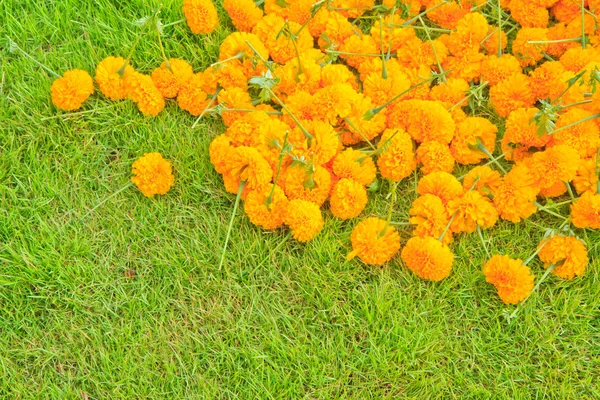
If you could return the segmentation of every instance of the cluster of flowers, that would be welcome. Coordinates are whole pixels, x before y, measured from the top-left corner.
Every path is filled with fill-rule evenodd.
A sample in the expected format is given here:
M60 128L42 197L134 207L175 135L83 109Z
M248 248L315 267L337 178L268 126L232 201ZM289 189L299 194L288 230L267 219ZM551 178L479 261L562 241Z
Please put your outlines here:
M267 230L287 226L296 240L306 242L316 237L323 227L322 207L327 203L332 214L341 219L359 218L367 203L369 189L375 189L378 175L389 182L391 198L389 218L367 217L357 224L351 234L352 249L347 259L357 257L368 265L383 265L401 250L400 236L391 219L397 184L419 168L423 175L417 186L418 197L409 210L413 234L400 253L404 264L421 278L438 281L449 275L455 258L449 247L455 236L491 228L501 219L517 223L546 208L537 203L538 198L555 198L569 192L574 201L560 233L545 237L535 253L550 272L567 280L584 273L588 260L586 246L567 227L600 229L600 185L598 181L600 136L600 91L596 91L600 53L592 0L583 9L570 0L510 1L504 8L487 6L485 1L416 0L412 1L336 0L265 0L261 9L251 0L224 0L223 5L236 29L220 45L219 62L196 74L185 60L168 59L148 76L134 70L123 57L108 57L97 66L95 80L101 92L112 100L131 98L145 115L156 116L169 98L195 117L218 112L228 129L209 144L210 159L229 193L237 193L251 222ZM495 254L482 269L505 303L518 303L532 293L534 278L526 262ZM167 192L173 182L170 164L153 152L134 163L134 181L146 196ZM94 90L92 79L85 71L73 70L52 85L52 101L63 110L78 109ZM212 0L183 0L183 12L193 33L211 33L220 23ZM475 166L461 179L451 175L457 164ZM508 172L498 161L501 157L514 163ZM503 155L493 157L498 141ZM491 7L493 15L475 11ZM496 124L506 125L501 138Z

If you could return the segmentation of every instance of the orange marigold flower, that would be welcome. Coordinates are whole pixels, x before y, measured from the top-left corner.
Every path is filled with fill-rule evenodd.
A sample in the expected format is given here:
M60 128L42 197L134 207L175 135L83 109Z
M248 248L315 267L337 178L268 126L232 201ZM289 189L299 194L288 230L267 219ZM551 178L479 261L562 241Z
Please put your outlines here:
M493 192L493 201L498 211L501 218L517 223L535 213L538 209L534 204L539 190L531 173L527 167L523 165L517 165L503 177L499 186Z
M413 201L411 208L409 211L410 215L409 222L416 226L413 235L421 237L431 237L438 240L444 233L443 243L448 244L453 241L451 230L445 231L449 223L450 217L441 199L437 196L430 194L426 194L419 197Z
M549 97L553 86L555 86L557 81L560 81L565 71L564 67L559 61L553 61L549 62L545 62L530 73L530 86L536 99L545 99ZM564 89L560 89L562 93L566 87Z
M262 188L249 192L244 203L244 209L250 220L253 224L268 230L275 229L283 225L284 218L287 208L289 202L282 189L277 185L273 188L273 184L268 184ZM268 203L269 196L271 196L271 201Z
M146 153L132 164L132 173L134 176L130 179L146 197L152 197L156 194L166 194L174 183L174 178L171 163L163 158L161 154L157 152Z
M366 264L375 265L382 265L393 257L397 253L400 248L400 241L398 233L394 227L390 225L384 220L374 217L363 219L353 230L351 236L353 251L347 255L347 259L350 260L357 256Z
M211 102L207 95L203 90L205 81L203 75L199 74L193 74L184 86L178 92L177 102L180 108L188 112L194 116L198 116L203 112L204 112Z
M128 63L125 68L122 75L118 73L126 63L125 58L109 56L103 60L98 64L96 69L95 80L101 92L107 97L112 100L119 100L127 98L128 94L124 83L125 77L129 76L134 70Z
M418 276L423 279L439 281L447 277L451 273L454 256L450 249L435 239L430 237L414 237L409 239L401 253L401 257L403 261L410 270Z
M301 29L301 25L294 22L287 21L287 25L283 18L273 14L269 14L262 18L255 26L252 31L263 43L268 50L270 55L275 62L283 64L296 57L298 53L313 47L314 40L307 30ZM295 34L295 38L291 37Z
M579 46L570 49L565 52L560 58L560 63L564 66L565 70L572 72L576 74L580 72L586 65L592 62L600 60L600 54L597 49L591 47L587 47L584 49Z
M576 1L568 0L558 0L551 8L552 15L559 21L564 23L568 23L572 21L576 18L580 16L581 10L581 3Z
M556 128L552 135L550 142L550 146L554 146L564 144L574 148L582 158L588 158L595 156L600 145L600 129L594 120L589 120L579 123L576 122L592 116L593 114L584 110L576 108L572 108L559 117L556 123Z
M213 165L216 171L220 174L226 173L227 169L227 163L232 151L233 151L233 146L231 146L231 139L227 135L223 134L222 135L216 136L211 142L209 146L209 153L210 161Z
M176 97L179 91L188 81L192 76L194 74L191 65L185 61L180 59L169 59L170 71L165 62L162 63L160 67L154 70L151 75L153 81L158 89L165 98L172 98Z
M469 13L458 21L456 31L452 32L445 41L450 52L454 55L460 55L469 52L475 52L479 51L481 44L488 34L489 26L484 16L478 13Z
M417 100L409 100L396 103L388 115L388 127L393 126L403 127L412 138L419 143L427 141L438 141L447 145L452 139L454 135L456 125L451 115L441 103L433 101Z
M259 142L258 132L262 126L269 124L271 120L265 112L257 111L253 112L250 112L240 118L230 125L226 131L226 135L230 138L233 146L237 146L242 145L247 146L256 147ZM284 143L280 143L281 146Z
M218 99L218 103L220 103L227 108L222 111L221 116L223 121L226 126L229 126L238 119L244 116L247 113L243 111L230 111L227 109L232 109L253 110L254 108L250 96L246 90L241 88L234 88L236 87L226 90L224 89L219 92ZM180 98L182 94L180 93Z
M64 73L62 77L55 80L51 87L51 95L53 104L57 107L62 110L70 111L79 109L84 101L94 92L94 87L92 78L87 72L79 69L74 69Z
M487 82L492 87L516 74L520 74L522 71L518 60L512 54L503 54L500 58L495 55L488 56L484 59L481 65L481 82Z
M233 24L236 28L238 30L242 32L250 32L262 17L264 12L259 8L258 8L253 0L223 0L223 7L227 12L231 19Z
M372 183L376 176L376 168L371 156L365 154L357 150L351 148L347 148L336 156L333 162L333 171L338 177L351 179L358 182L363 185L368 185Z
M337 217L343 219L351 219L357 217L364 209L368 200L366 189L363 185L353 180L345 178L342 178L337 182L333 188L330 200L330 208L332 213Z
M340 13L347 18L356 18L362 15L365 11L369 11L373 8L375 1L373 0L332 0L331 5L334 9L339 9Z
M377 160L377 164L381 173L382 177L394 180L399 181L410 175L416 169L416 161L411 138L407 133L399 129L387 129L382 135L379 145L380 154Z
M469 105L464 103L465 100L470 87L466 80L458 78L450 78L445 81L433 87L430 92L430 96L431 100L436 100L449 103L454 105L455 104L461 103L461 105Z
M188 25L193 33L198 34L205 34L214 31L219 23L218 14L212 0L183 0L183 11Z
M350 37L356 34L356 32L351 22L337 11L333 11L328 14L324 29L321 33L318 40L318 44L321 49L324 49L332 46L338 48ZM312 31L311 34L315 37ZM324 40L326 36L327 40Z
M522 74L516 74L506 79L490 89L490 100L498 115L502 117L507 117L511 111L521 108L525 108L532 107L536 100L531 89L528 76Z
M544 7L539 5L534 2L530 2L523 0L511 0L507 7L511 15L522 27L529 28L546 28L549 21L549 15L548 10Z
M571 220L574 225L579 228L585 228L600 229L600 193L589 191L583 194L578 200L571 205Z
M492 55L497 54L499 45L499 43L503 52L506 48L508 43L508 39L506 33L502 30L497 27L490 26L485 40L483 41L482 46L485 50L488 55Z
M525 299L532 291L534 284L534 276L530 273L530 269L519 259L513 259L505 255L494 255L484 266L483 271L487 282L493 284L496 288L499 296L505 304L516 304Z
M574 44L579 45L578 43L560 42L556 42L554 43L549 43L546 52L549 55L554 58L560 58L564 52ZM566 30L566 25L563 23L557 23L548 29L547 36L548 40L560 40L568 38Z
M463 194L463 190L462 186L456 177L446 172L439 171L429 174L421 178L417 186L417 193L422 196L426 194L432 194L439 197L445 205L449 201L462 195Z
M393 72L388 71L387 79L383 77L381 72L374 72L367 75L363 82L363 93L370 98L377 105L383 104L389 101L393 98L408 90L411 86L410 80L404 72L400 71ZM403 95L400 99L404 98Z
M383 42L383 48L385 52L394 52L401 48L404 44L416 38L416 31L408 26L399 26L406 21L404 21L396 14L391 14L383 17L383 24L381 24L379 20L376 20L370 31L371 36L376 41L377 49L381 49L381 45ZM411 6L416 3L412 3L408 5Z
M598 179L599 181L598 173L600 169L600 163L596 157L582 161L577 171L577 173L573 181L577 193L582 194L586 192L590 192L595 193L598 189Z
M555 266L551 273L564 279L572 279L576 276L580 276L584 273L589 260L585 243L573 236L553 236L552 238L542 241L538 255L546 268L550 268L550 264Z
M370 58L370 56L366 56L363 54L378 54L381 50L377 46L375 41L371 36L365 35L352 35L344 41L340 48L341 53L340 56L349 66L356 68Z
M151 77L134 71L125 81L126 87L130 98L137 104L140 111L146 116L155 116L162 111L165 105L164 98L153 82Z
M266 72L266 68L262 62L260 62L260 58L267 60L269 59L269 52L260 39L255 35L251 33L241 32L233 32L224 39L220 46L219 55L219 61L224 63L238 60L242 62L242 68L247 78ZM254 52L258 52L258 55Z
M461 232L471 233L475 231L478 226L484 229L493 227L498 219L498 213L491 201L486 197L482 196L479 192L470 190L466 192L460 197L449 201L447 207L449 215L453 215L454 217L451 227L452 231L456 233Z
M544 151L535 153L527 163L530 171L534 179L541 189L548 189L561 182L569 182L574 179L580 164L580 158L578 152L574 149L565 145L559 145L554 147L548 148Z
M454 170L455 160L451 153L449 146L435 141L422 143L417 149L416 154L416 159L417 163L422 164L421 170L426 174L434 172L442 171L450 173Z
M464 79L468 81L478 82L480 78L481 74L482 63L485 58L485 55L476 51L469 51L462 54L447 57L442 64L443 69L447 72L448 77L456 77Z
M249 191L262 188L270 182L273 175L273 172L269 164L255 148L244 146L240 146L232 149L225 166L225 174L232 178L238 184L234 186L234 193L237 193L237 186L242 182L246 182L245 188Z
M477 147L481 143L489 153L493 153L495 148L496 134L498 130L489 120L481 117L469 117L458 125L454 138L450 147L454 159L459 163L464 165L477 164L483 159L490 158L484 152Z
M320 80L320 87L324 87L329 86L336 84L347 84L353 87L354 90L358 90L358 84L356 76L352 72L346 65L340 64L327 64L321 69Z
M338 124L338 120L346 117L351 113L354 102L358 94L350 85L344 84L334 84L334 85L319 89L313 97L313 115L322 120L334 125Z
M298 125L293 130L293 134L290 140L293 146L292 154L297 157L302 157L306 160L311 160L317 165L322 165L330 161L338 152L341 147L340 139L337 133L330 124L318 120L304 121L302 125L313 138L307 139L304 132L303 133Z
M458 3L451 2L443 4L433 10L433 6L442 2L438 0L432 2L431 6L432 10L427 12L427 17L433 22L443 28L448 29L456 29L460 20L468 13L468 10L463 9Z
M314 0L303 0L287 1L283 3L279 0L265 0L264 5L264 10L266 14L275 14L290 21L300 24L305 24L311 20L311 11ZM326 7L322 8L326 10Z
M295 239L301 242L308 242L318 235L324 224L321 212L319 206L309 201L298 199L294 199L289 202L287 208L284 218L284 223L290 227L292 235Z
M545 28L522 28L518 33L512 45L512 51L514 56L518 58L522 67L525 67L534 65L543 58L543 52L546 51L548 44L533 44L528 42L533 41L548 41L547 32L549 31Z
M321 88L320 84L321 68L313 59L307 58L301 55L299 59L295 58L291 60L284 65L275 67L276 76L281 80L274 90L278 93L293 95L299 91L303 91L313 95L317 90Z
M342 125L345 130L341 133L340 138L345 145L352 145L367 140L373 139L386 129L386 116L382 113L375 114L371 119L365 119L364 115L376 107L370 98L360 93L356 97L350 113L345 117Z
M502 152L506 154L506 159L511 160L520 161L518 155L523 154L516 151L521 148L525 151L531 147L541 148L547 144L551 137L546 133L538 136L538 128L534 120L535 115L540 111L536 108L520 108L511 112L506 120L505 131L502 141ZM515 152L517 156L515 159Z
M498 189L501 182L501 177L498 171L493 170L488 166L476 166L467 173L463 180L463 188L465 191L472 190L477 190L482 196L488 196Z
M331 187L331 176L327 170L320 166L314 166L314 172L309 171L307 167L303 165L292 165L285 171L284 182L284 190L289 199L300 199L310 201L320 206L325 202L329 195Z

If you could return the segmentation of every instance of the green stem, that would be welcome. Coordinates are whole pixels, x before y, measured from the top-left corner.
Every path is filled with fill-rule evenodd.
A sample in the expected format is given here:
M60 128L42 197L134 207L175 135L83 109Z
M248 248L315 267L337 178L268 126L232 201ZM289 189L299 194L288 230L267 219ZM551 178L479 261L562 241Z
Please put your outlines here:
M572 107L580 105L592 103L592 100L584 100L574 103L568 104L563 106L559 106L561 110L564 109L571 107Z
M584 122L595 119L600 117L600 113L587 117L582 119L568 125L558 128L548 134L555 134L555 133L572 127Z
M142 35L138 35L123 65L117 72L123 78L127 65L130 63L135 50L139 43Z
M458 209L452 216L450 219L448 224L441 235L438 239L438 241L442 242L443 239L447 232L450 228L455 218L458 213Z
M242 181L239 186L237 194L234 205L234 207L228 228L224 245L223 247L218 269L221 270L224 260L226 254L226 250L232 229L234 220L241 197L242 192L246 182Z
M414 89L426 83L430 82L435 78L428 78L400 93L400 94L396 95L391 99L385 103L366 112L363 117L365 120L369 120L373 118L377 114L387 107L389 105L394 102L402 96L408 93Z
M499 163L497 159L495 159L482 142L478 139L477 141L477 145L478 149L482 151L485 155L489 157L492 162L504 173L502 174L506 174L507 172L503 166Z
M60 78L61 76L40 62L20 48L12 39L8 38L9 47L13 47L15 49L19 50L21 53L23 55L41 67L56 78Z
M269 93L279 104L292 118L294 121L298 126L300 128L304 135L309 141L313 139L313 137L306 129L297 118L277 96L271 89L267 87L266 89L270 92Z
M242 59L240 58L244 57L244 53L242 51L234 56L228 58L217 62L210 65L210 67L212 67L223 64L236 59Z
M585 7L584 0L581 0L581 25L582 23L581 32L581 40L582 48L584 49L586 48L585 31L585 17L584 19L585 13Z
M185 19L181 19L176 21L163 25L163 28L167 28L168 27L179 24L186 21Z
M502 31L502 13L501 0L498 0L498 51L497 53L498 57L502 57L502 35L501 37Z
M421 24L425 29L426 35L431 46L434 56L435 59L439 69L440 74L442 74L442 79L444 83L446 82L446 78L444 72L444 71L437 55L437 53L435 47L432 41L430 33L422 18L420 17L418 18Z
M574 200L575 202L575 197L571 186L569 182L564 182L567 188L569 194L573 202Z
M544 211L549 214L562 219L564 220L567 219L563 216L559 214L555 213L549 209L543 206L536 201L533 202L533 203L540 211Z
M518 312L529 298L530 298L533 293L537 291L542 282L546 281L545 280L552 271L555 268L556 264L551 264L547 269L543 276L542 277L537 283L532 290L528 295L515 309L510 315L508 318L509 324L511 320L515 318Z
M289 131L290 130L286 130L286 134L285 134L283 146L281 147L281 151L279 157L277 172L274 180L273 181L273 186L269 195L265 201L265 204L268 208L272 202L276 184L277 184L279 178L284 157L287 152L286 149L288 141Z
M369 139L356 127L348 117L345 117L344 120L361 136L369 145L374 151L377 151L376 147L375 147Z
M160 30L159 32L158 28L156 29L158 40L159 46L165 65L170 72L173 73L173 71L170 64L168 59L166 56L162 42Z
M195 121L191 128L193 130L214 102L216 100L221 88L218 88L215 94L212 98L211 100L202 112Z
M491 258L491 254L489 252L486 243L485 245L485 240L484 240L481 227L478 224L476 228L483 247L486 253L488 259Z
M390 191L391 197L390 204L387 217L386 220L386 225L384 229L379 233L379 237L380 237L384 236L387 231L387 230L391 223L391 219L392 217L394 204L396 200L396 193L398 185L398 184L399 183L394 181L394 183L390 185Z

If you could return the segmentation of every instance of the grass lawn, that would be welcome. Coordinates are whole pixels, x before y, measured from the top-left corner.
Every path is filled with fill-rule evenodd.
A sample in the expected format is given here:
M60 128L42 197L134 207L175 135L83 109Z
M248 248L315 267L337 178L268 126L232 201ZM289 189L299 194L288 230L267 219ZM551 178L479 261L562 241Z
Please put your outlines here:
M284 231L267 232L254 227L240 212L233 229L225 266L221 271L217 266L233 202L208 160L208 143L225 128L217 119L207 118L192 131L193 118L171 101L157 118L144 118L131 101L112 103L96 92L77 116L65 116L50 101L51 76L26 57L8 51L6 36L58 74L77 66L93 74L96 64L108 55L126 55L139 30L131 22L151 13L158 1L60 0L4 0L0 4L0 399L140 398L171 399L196 398L533 398L600 398L600 303L599 232L585 232L592 262L584 276L568 282L551 276L525 305L510 326L503 316L515 308L504 305L480 272L487 256L477 235L457 236L452 248L457 258L451 276L439 283L422 281L403 266L398 255L383 269L344 260L350 249L349 234L357 221L341 222L325 210L325 229L316 239L305 246L289 239ZM484 234L489 251L527 259L548 228L560 226L560 219L541 213L518 225L503 222ZM113 196L130 181L131 163L145 152L158 151L174 163L177 184L169 194L150 200L131 187ZM184 23L164 28L167 55L188 60L197 72L216 60L220 42L229 32L226 26L210 36L194 36ZM156 38L147 34L133 57L135 68L147 73L162 62ZM417 178L412 176L403 183L393 219L406 221ZM163 0L162 22L166 24L183 18L181 0ZM385 187L371 198L364 215L386 215ZM544 270L537 258L530 266L539 279Z

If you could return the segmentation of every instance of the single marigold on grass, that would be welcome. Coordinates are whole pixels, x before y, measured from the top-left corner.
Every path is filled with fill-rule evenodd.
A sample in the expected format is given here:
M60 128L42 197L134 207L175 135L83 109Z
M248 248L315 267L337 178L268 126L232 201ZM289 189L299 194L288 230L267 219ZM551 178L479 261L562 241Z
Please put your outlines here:
M463 188L465 191L472 190L476 190L483 196L488 196L494 192L499 186L501 182L501 176L499 172L492 169L488 166L476 166L466 174L463 180Z
M377 164L381 173L382 177L398 181L402 180L411 174L416 169L416 161L411 138L407 133L399 129L388 129L382 134L379 144L379 150L381 152L377 160Z
M345 178L341 178L334 186L331 194L330 203L330 207L332 214L341 219L351 219L357 217L364 209L368 200L366 189L363 185L353 180Z
M375 179L377 170L371 156L368 155L352 148L347 148L336 156L333 162L332 170L338 177L351 179L360 183L365 186L371 184Z
M572 236L559 236L557 235L540 243L541 248L538 254L539 258L544 264L545 268L549 268L553 263L555 266L551 273L564 279L573 279L574 277L583 275L589 260L585 243L578 239Z
M164 109L165 103L164 98L153 82L151 77L134 71L125 81L128 93L131 100L137 104L138 108L143 115L148 116L156 116Z
M443 244L450 244L453 240L452 233L450 230L446 231L449 223L450 217L445 206L440 198L431 194L426 194L414 200L409 211L410 216L409 222L415 226L414 235L421 237L431 237L438 240L444 233Z
M458 125L450 148L452 155L457 162L464 165L476 164L483 160L490 157L477 147L482 144L489 153L493 153L495 148L496 136L498 129L487 119L480 117L468 117Z
M267 184L262 188L249 192L244 203L244 209L250 220L253 224L268 230L275 229L282 225L287 210L287 206L289 202L282 189L278 185L273 189L273 184ZM267 203L267 200L272 193L271 201Z
M171 164L168 160L165 160L161 154L157 152L145 154L134 162L132 166L132 173L134 176L130 179L146 197L152 197L157 194L166 194L174 184L174 177Z
M90 75L85 71L78 69L74 69L64 73L64 75L54 81L51 87L51 96L53 104L61 110L71 111L79 109L83 103L94 91L93 81Z
M205 34L214 31L219 23L218 14L212 0L183 0L183 11L188 25L193 33L198 34Z
M527 218L536 212L537 208L534 203L540 190L528 168L523 165L517 165L503 177L499 185L493 192L493 202L501 217L506 220L516 223Z
M129 64L124 68L122 76L119 72L127 61L121 57L117 57L109 56L103 60L98 64L96 69L95 80L101 92L107 97L112 100L119 100L127 98L128 94L124 83L125 77L129 76L134 70Z
M434 141L429 142L424 142L417 148L416 155L416 161L420 164L422 164L421 169L423 173L428 174L441 171L449 173L453 171L455 164L455 160L451 153L450 147L448 145Z
M456 178L456 177L446 172L441 171L429 174L420 179L417 186L417 193L422 196L426 194L431 194L440 198L444 205L449 201L463 194L463 189L461 183Z
M472 233L476 230L477 226L484 229L490 228L495 225L498 219L498 213L490 199L481 195L479 192L471 190L466 192L460 197L449 201L447 205L448 214L454 217L452 221L451 228L453 232L457 233L461 232Z
M579 199L571 205L571 220L574 225L579 228L585 228L600 229L600 194L589 191L582 195Z
M435 281L439 281L447 277L451 272L454 259L454 255L449 248L433 238L429 237L412 237L406 244L401 253L401 257L406 266L414 273L421 278Z
M532 291L534 284L534 276L530 273L530 269L519 259L513 259L505 255L494 255L484 266L483 271L487 282L495 286L499 296L505 304L516 304L525 299Z
M397 253L400 248L400 240L398 232L394 227L389 225L386 221L375 217L371 217L363 220L354 228L351 235L351 239L353 251L347 255L347 259L350 260L357 256L366 264L373 265L382 265L393 257Z
M198 116L207 109L210 103L207 94L203 89L205 83L204 78L201 74L193 74L184 86L179 90L177 98L177 103L179 107L194 116Z
M227 12L231 19L234 26L241 32L250 32L263 17L263 11L257 7L255 2L252 0L223 0L223 7Z
M165 98L175 98L181 88L185 86L192 76L194 74L191 65L184 60L183 59L168 59L170 70L164 61L160 67L153 70L151 76L153 81L158 89Z
M318 205L309 201L298 199L289 201L284 218L284 222L291 230L292 236L297 240L301 242L308 242L318 235L324 224L321 212Z

